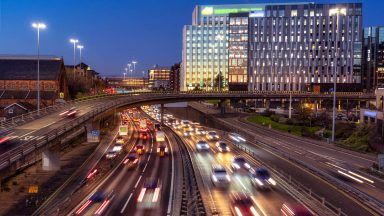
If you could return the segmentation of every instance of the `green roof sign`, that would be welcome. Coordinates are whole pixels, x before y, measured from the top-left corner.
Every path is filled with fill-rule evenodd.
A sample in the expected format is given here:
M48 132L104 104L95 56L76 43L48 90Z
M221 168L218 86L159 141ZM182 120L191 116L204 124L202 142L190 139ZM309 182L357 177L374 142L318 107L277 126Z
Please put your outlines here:
M233 13L238 13L256 11L263 11L263 8L261 7L252 7L246 8L248 7L240 8L216 8L208 6L206 7L204 7L201 12L201 15L206 16L213 15L211 14L219 15L223 15Z

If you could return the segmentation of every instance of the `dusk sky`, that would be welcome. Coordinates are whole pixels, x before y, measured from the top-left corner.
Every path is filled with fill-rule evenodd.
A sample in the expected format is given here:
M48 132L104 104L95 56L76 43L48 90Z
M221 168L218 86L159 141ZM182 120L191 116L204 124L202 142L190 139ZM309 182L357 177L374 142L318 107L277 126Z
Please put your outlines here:
M73 48L69 42L69 38L73 37L78 38L85 47L83 54L83 61L103 75L122 75L125 65L130 61L135 60L139 62L137 66L137 75L141 75L141 71L146 70L156 64L163 65L170 65L181 60L182 36L183 25L191 23L191 16L194 6L198 4L222 4L245 3L282 2L293 2L295 1L245 0L201 0L197 1L187 0L0 0L0 54L36 54L36 30L31 27L32 21L44 21L49 28L41 32L41 53L64 57L65 64L73 64ZM384 0L363 0L363 14L364 26L384 25ZM351 2L347 0L341 1L326 0L328 1L314 1L321 3ZM302 0L298 0L295 2L308 2Z

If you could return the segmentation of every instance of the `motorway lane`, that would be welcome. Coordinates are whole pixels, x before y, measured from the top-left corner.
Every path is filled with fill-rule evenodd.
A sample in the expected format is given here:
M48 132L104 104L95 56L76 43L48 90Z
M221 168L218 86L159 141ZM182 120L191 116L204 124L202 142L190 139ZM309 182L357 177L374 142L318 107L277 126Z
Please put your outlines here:
M42 139L46 133L61 126L66 123L70 122L74 118L64 118L58 115L65 110L60 110L58 111L20 126L16 127L11 131L9 135L12 138L9 142L1 144L0 147L0 155L5 153L23 144L24 143L29 141ZM106 103L111 99L106 100L108 101L90 101L74 105L79 111L75 117L79 117L91 111L96 107Z
M148 147L148 152L139 158L143 164L132 170L128 169L127 165L120 165L113 175L107 179L103 185L99 188L97 193L102 194L109 194L110 202L101 213L97 212L103 202L101 202L92 205L86 209L84 215L89 215L97 213L104 215L160 215L166 215L168 206L170 185L169 186L171 172L170 171L170 164L171 158L170 153L168 156L161 158L156 154L157 145L153 139L151 139L144 144ZM161 178L162 184L161 198L159 208L148 210L137 208L137 198L140 192L145 179L149 177ZM153 134L150 138L154 138ZM85 203L86 199L82 202Z
M181 136L193 151L192 154L196 162L203 180L204 184L207 189L213 205L210 205L221 215L232 215L230 208L229 209L230 200L228 195L232 192L243 192L251 196L255 204L260 215L279 215L281 207L284 202L292 203L296 202L293 198L277 186L277 187L269 191L262 191L258 190L252 185L247 173L234 173L231 167L232 157L245 154L232 147L231 152L223 153L218 152L215 146L215 142L208 142L211 148L209 152L197 152L195 145L199 139L206 140L205 136L193 136L189 138L183 137L181 132L177 131L178 135ZM220 165L226 168L231 176L231 183L228 189L219 188L214 186L211 179L211 170L213 165ZM254 166L260 166L254 161L249 161L250 164Z
M295 180L299 182L306 187L312 189L313 192L319 196L323 197L329 202L335 206L340 208L344 212L348 215L354 215L358 216L365 215L376 215L370 210L365 206L362 203L358 202L350 196L319 177L311 173L304 168L300 166L295 164L289 160L278 155L269 150L264 148L260 148L257 143L247 141L244 145L251 149L255 154L255 158L264 162L283 171L291 176ZM251 128L248 126L243 126L243 128ZM231 123L232 125L236 125L236 123ZM257 133L255 130L253 133ZM227 138L226 141L230 141ZM220 121L222 119L217 119Z
M283 137L271 131L249 124L243 122L238 119L231 119L231 121L236 121L236 124L240 125L252 132L256 139L272 145L280 147L280 149L290 153L292 157L300 158L305 164L310 164L319 169L323 170L329 174L358 189L375 198L380 201L384 201L384 181L373 177L359 171L357 170L361 166L370 166L369 160L364 157L355 156L342 152L336 154L334 150L326 148L322 146L318 146L311 144L306 144L304 148L303 143L297 142L297 139L293 139L289 137ZM357 173L352 175L350 172ZM364 176L362 178L358 176ZM353 178L347 177L352 176Z

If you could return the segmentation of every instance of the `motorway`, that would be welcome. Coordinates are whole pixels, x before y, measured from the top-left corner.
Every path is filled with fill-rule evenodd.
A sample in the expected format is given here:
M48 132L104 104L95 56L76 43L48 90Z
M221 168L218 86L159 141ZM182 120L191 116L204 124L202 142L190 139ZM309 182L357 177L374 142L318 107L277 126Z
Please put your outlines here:
M190 137L183 138L184 142L188 145L191 152L196 163L204 183L205 188L211 200L211 209L221 215L232 215L229 207L230 199L228 195L233 192L243 192L250 195L257 207L259 215L279 215L281 207L285 202L292 203L297 202L291 196L286 193L280 188L278 186L272 190L262 191L256 189L251 183L247 173L237 173L232 170L231 166L232 158L239 155L246 156L243 151L242 153L231 144L231 152L224 153L220 153L212 141L207 141L205 136L198 136L194 135ZM229 171L232 180L229 188L224 189L215 187L212 182L211 177L212 167L216 165L220 165L225 167ZM196 143L200 140L205 140L210 144L210 152L198 152L196 149ZM254 167L258 167L262 165L250 157L247 157L249 163ZM177 131L177 135L184 137L181 131ZM212 129L204 128L208 131Z
M259 154L258 156L279 166L286 171L288 163L280 165L279 161L286 161L290 163L292 160L299 161L301 165L314 167L323 171L340 182L347 184L362 191L372 196L374 200L380 203L384 200L383 181L359 171L359 167L369 167L374 161L374 157L370 155L366 155L346 150L331 146L326 146L322 143L294 137L293 135L289 135L247 122L240 118L236 117L228 118L217 118L217 121L223 122L227 125L231 125L232 130L246 133L250 137L249 143L250 147L255 149ZM320 195L326 198L333 203L338 203L338 205L342 205L344 210L353 208L348 204L343 202L342 198L345 194L349 200L354 200L343 192L342 192L330 183L324 184L320 187L316 187L316 183L310 180L308 173L305 175L297 175L297 178L307 179L301 182L308 187L312 188ZM192 106L196 109L205 112L207 108L194 103ZM283 152L285 156L281 157L273 152ZM352 201L361 207L365 207L358 201ZM320 190L326 185L331 190ZM340 197L335 194L342 195ZM355 214L355 211L350 212Z
M98 186L81 201L70 211L70 214L83 215L166 215L170 209L168 208L170 200L170 186L172 174L171 169L171 164L173 159L171 151L164 157L160 157L157 153L157 142L156 144L154 133L150 132L148 140L140 139L136 136L136 143L130 146L129 153L138 145L144 145L146 150L144 154L140 156L136 167L131 160L125 164L124 162L127 157L120 161L119 165L106 177L103 180ZM148 179L154 179L159 180L160 184L158 184L159 192L158 200L150 207L145 207L145 201L143 205L138 204L141 195L143 191L144 185ZM172 149L169 142L166 141L168 149Z

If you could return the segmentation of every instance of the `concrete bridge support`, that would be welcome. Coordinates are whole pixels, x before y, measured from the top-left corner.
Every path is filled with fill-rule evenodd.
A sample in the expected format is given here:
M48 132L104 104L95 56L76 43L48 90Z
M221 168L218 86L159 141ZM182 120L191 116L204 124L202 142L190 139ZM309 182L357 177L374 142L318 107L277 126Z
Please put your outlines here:
M220 110L220 114L223 114L221 115L225 114L225 100L221 99L220 100L219 104Z
M47 149L48 150L43 151L42 154L42 169L45 171L56 171L60 169L60 162L59 153L51 151Z

